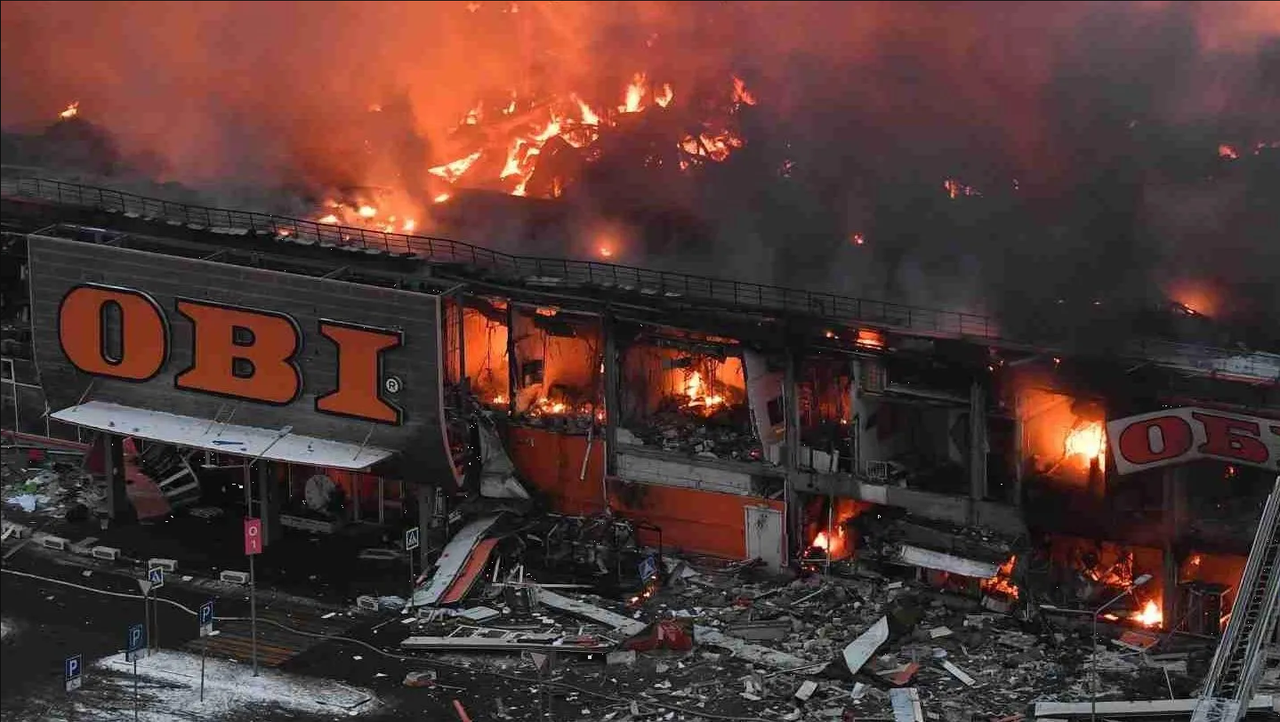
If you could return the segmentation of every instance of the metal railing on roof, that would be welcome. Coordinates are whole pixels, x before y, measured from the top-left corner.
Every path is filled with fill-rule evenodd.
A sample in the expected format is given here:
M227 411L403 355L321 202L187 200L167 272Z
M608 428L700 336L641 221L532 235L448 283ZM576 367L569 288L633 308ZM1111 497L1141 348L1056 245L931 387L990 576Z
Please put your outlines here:
M55 180L26 177L0 178L0 191L4 196L33 198L65 205L85 207L227 235L268 235L291 243L418 258L434 263L463 265L533 285L556 287L590 286L618 289L648 296L780 314L795 314L854 324L861 323L926 335L995 339L998 335L996 324L988 316L927 308L776 286L581 260L519 256L449 239L340 226L269 214L214 208L151 198L115 190Z

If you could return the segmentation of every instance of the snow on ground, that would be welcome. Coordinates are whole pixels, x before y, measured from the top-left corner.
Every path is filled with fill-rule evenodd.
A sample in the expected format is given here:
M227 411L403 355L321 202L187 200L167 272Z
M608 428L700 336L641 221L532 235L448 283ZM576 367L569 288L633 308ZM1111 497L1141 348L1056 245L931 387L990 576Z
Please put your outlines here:
M305 677L260 668L258 677L253 677L251 665L210 658L206 658L204 698L200 699L200 655L190 653L164 650L137 661L140 719L155 722L178 720L213 720L286 718L297 716L340 718L371 713L381 706L371 692L329 680ZM76 707L67 715L78 720L118 719L134 706L133 662L126 662L123 653L96 660L86 669L83 687L69 696Z

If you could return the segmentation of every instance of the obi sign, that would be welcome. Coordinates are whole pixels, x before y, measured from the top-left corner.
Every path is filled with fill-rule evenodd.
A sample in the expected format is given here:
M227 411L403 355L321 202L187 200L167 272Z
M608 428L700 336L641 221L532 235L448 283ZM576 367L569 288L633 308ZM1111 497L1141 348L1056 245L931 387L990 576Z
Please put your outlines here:
M190 347L184 350L190 364L174 373L173 384L179 389L233 399L280 406L292 404L304 393L304 376L298 362L307 343L331 344L336 354L336 373L315 398L315 411L325 414L391 425L402 424L402 410L385 399L383 391L399 392L400 379L383 376L383 354L404 344L402 331L318 318L314 328L303 328L292 316L283 313L177 297L172 311L190 323ZM74 367L85 374L134 382L147 382L160 375L170 357L173 340L168 313L152 296L139 290L96 284L79 284L67 291L58 308L57 335L63 354Z
M1190 407L1155 412L1109 421L1107 425L1110 447L1119 473L1123 474L1205 458L1275 470L1280 468L1280 421L1225 413Z

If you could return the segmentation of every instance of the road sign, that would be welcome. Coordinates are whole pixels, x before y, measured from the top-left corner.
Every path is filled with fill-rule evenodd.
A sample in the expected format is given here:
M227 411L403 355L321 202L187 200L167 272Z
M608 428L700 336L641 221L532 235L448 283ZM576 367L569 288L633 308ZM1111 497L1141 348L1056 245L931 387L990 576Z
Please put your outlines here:
M248 556L260 554L262 550L261 519L255 518L244 518L244 553Z
M144 595L148 595L153 585L149 579L137 579L141 590Z
M133 661L146 656L146 638L144 624L136 624L129 627L127 637L127 646L126 661Z
M69 692L79 688L82 682L81 671L81 655L76 655L66 658L64 665L64 672L66 691Z
M405 536L405 547L406 551L411 551L418 548L420 545L420 533L418 527L406 529Z
M214 605L213 601L206 601L199 609L199 616L200 636L205 637L211 635L213 631Z
M550 653L529 652L529 656L533 662L536 669L540 674L546 673L549 669L552 657Z
M151 584L151 589L158 589L164 586L164 579L163 568L158 566L149 568L148 573L148 580Z

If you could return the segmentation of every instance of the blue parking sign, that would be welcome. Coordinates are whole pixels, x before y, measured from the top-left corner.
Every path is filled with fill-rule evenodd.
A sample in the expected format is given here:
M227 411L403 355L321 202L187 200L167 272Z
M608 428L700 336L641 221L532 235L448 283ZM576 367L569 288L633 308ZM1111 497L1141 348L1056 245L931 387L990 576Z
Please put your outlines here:
M66 658L64 665L64 672L66 691L70 692L80 687L82 681L81 672L82 668L81 655L75 655L70 657Z
M136 659L146 656L145 652L146 638L145 629L143 624L136 624L129 627L127 636L126 661L136 661Z
M212 634L213 629L214 609L214 605L213 601L206 601L199 609L199 620L200 636L204 637Z

